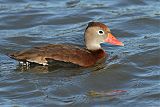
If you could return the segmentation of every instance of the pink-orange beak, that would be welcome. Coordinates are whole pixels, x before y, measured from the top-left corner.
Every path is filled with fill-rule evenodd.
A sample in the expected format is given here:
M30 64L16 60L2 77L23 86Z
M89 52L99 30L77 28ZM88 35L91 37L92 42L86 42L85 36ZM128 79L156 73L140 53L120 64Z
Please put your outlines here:
M124 44L113 36L111 33L108 33L108 35L106 39L105 38L105 42L106 42L113 45L124 46Z

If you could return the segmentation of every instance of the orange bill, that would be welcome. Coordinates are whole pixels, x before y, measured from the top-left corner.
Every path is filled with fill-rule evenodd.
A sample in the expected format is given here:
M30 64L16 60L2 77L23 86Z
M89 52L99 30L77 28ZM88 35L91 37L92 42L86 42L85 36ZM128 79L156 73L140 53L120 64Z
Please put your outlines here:
M116 36L115 38L110 32L105 40L105 42L106 42L113 45L124 46L124 44L120 41L117 39L116 40Z

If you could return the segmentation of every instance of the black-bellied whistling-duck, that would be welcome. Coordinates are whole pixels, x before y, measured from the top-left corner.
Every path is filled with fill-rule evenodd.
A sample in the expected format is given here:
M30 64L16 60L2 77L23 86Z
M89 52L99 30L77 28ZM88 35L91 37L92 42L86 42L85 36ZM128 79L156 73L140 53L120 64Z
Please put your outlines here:
M49 60L66 62L72 63L83 67L88 67L93 65L101 59L106 57L106 54L100 45L101 43L106 42L115 45L124 46L124 44L118 40L111 34L110 30L105 24L98 22L90 22L87 27L84 34L85 38L85 48L81 48L77 46L60 44L51 44L39 47L34 47L34 48L11 54L10 53L10 57L17 60L21 62L28 63L35 63L44 65L48 65Z

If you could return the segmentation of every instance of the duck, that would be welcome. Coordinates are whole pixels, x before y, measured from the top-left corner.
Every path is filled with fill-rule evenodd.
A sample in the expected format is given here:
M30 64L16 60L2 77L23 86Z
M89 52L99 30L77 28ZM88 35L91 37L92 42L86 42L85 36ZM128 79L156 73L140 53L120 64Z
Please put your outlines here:
M124 46L125 45L114 36L112 34L108 26L100 22L89 22L88 25L85 30L84 35L84 41L85 45L84 47L80 47L75 45L65 44L49 44L41 46L34 47L30 49L26 49L18 52L11 53L10 52L9 57L18 61L21 63L26 64L30 64L35 63L39 65L48 66L50 61L57 62L71 63L82 67L89 67L95 65L98 61L108 57L107 53L102 49L101 44L102 43L108 43L114 45L120 46Z

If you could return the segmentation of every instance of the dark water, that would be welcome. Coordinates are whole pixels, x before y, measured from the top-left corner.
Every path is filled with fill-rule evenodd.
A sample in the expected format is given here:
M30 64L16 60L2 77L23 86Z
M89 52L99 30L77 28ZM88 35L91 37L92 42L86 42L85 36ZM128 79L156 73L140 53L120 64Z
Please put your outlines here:
M34 0L36 1L28 0L0 0L0 107L48 107L61 106L76 107L74 106L89 107L91 106L96 107L102 106L103 107L160 107L160 0L82 0ZM18 62L7 57L5 54L34 46L50 43L72 43L82 45L83 43L83 32L86 26L89 21L100 21L108 25L115 36L125 43L125 47L103 46L110 56L111 60L107 60L103 68L61 68L59 67L50 69L50 71L46 68L39 67L27 70L26 72L19 68ZM122 90L122 92L116 91L114 90Z

